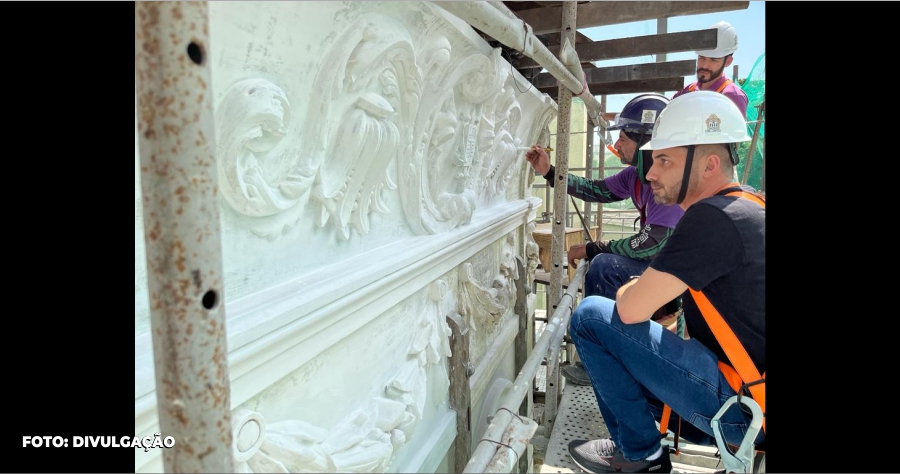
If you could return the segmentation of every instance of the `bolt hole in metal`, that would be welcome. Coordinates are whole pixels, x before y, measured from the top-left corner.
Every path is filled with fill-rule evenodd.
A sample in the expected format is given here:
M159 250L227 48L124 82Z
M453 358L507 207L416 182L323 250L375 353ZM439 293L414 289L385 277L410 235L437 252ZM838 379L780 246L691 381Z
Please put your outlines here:
M187 52L189 57L194 63L198 65L202 64L204 57L203 51L202 47L195 42L191 42L187 48Z
M203 295L202 300L202 304L205 309L209 310L213 309L216 305L218 301L217 293L213 290L209 290Z

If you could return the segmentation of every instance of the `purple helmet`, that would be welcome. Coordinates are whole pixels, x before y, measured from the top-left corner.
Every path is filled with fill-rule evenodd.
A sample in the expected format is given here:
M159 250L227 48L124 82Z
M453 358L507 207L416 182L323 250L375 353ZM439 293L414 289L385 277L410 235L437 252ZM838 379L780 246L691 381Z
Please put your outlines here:
M643 183L647 183L646 175L653 163L652 158L652 152L641 151L640 147L650 140L657 117L669 102L668 98L660 94L652 93L647 93L636 96L624 106L621 113L617 115L616 123L607 129L611 131L622 130L628 138L637 143L634 153L630 163L637 168L638 175Z
M653 127L659 114L665 107L669 103L669 99L660 94L650 93L645 93L634 98L625 105L622 111L617 117L616 123L608 128L609 131L620 130L624 130L633 139L637 138L631 134L644 135L648 135L652 133Z

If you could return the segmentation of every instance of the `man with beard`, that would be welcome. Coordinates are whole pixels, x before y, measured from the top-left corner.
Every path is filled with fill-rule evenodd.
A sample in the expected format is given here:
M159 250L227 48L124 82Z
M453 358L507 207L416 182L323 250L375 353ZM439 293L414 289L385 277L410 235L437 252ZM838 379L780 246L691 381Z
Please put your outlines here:
M637 233L623 239L574 245L567 250L568 265L574 267L579 260L586 258L592 263L585 279L585 295L598 295L613 299L619 287L634 275L640 275L663 246L684 212L677 206L663 206L654 202L645 176L652 163L651 152L637 149L649 140L656 118L670 100L659 94L642 94L629 101L623 108L616 124L608 130L619 130L619 136L614 146L626 168L611 176L595 180L569 174L567 184L568 194L588 202L608 203L631 199L639 214L640 228ZM536 171L545 177L549 186L554 186L555 167L551 165L547 153L538 145L526 153L526 158ZM589 385L590 381L580 362L562 368L562 373L571 384ZM677 312L679 302L673 301L666 307L661 307L656 319Z
M724 75L724 69L733 63L733 54L738 48L738 40L736 32L733 26L726 22L720 21L709 28L717 28L718 34L717 49L706 51L698 51L697 72L697 82L692 83L674 95L673 99L681 95L698 90L711 90L723 94L734 102L745 118L749 100L745 92L736 84Z
M695 444L716 444L710 421L728 399L736 395L743 385L765 414L765 201L751 189L732 180L733 168L738 163L737 144L751 140L742 113L732 101L713 91L698 91L673 99L659 116L650 141L640 149L652 151L653 164L647 175L656 204L680 206L685 212L663 248L641 275L619 288L615 301L601 296L587 296L573 313L569 331L591 380L603 419L609 429L611 439L573 440L568 447L573 460L588 472L669 472L672 468L668 450L662 445L660 431L670 430ZM746 434L760 450L765 440L765 418L751 430L752 415L741 409L726 410L718 426L726 444L741 446ZM658 306L681 295L689 339L682 339L649 319ZM668 417L667 406L684 420Z

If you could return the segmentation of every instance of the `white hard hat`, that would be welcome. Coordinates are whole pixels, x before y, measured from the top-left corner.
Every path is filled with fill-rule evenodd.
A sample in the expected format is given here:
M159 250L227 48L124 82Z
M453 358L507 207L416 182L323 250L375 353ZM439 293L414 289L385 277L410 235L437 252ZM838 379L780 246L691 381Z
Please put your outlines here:
M735 28L726 22L721 21L710 26L709 28L715 28L718 30L717 39L717 48L713 50L699 51L696 52L698 56L702 56L710 58L722 58L737 51L738 47L738 39Z
M748 134L746 121L735 103L725 95L714 91L699 90L676 97L660 112L652 133L651 140L639 149L644 150L656 150L680 146L744 142L752 139Z

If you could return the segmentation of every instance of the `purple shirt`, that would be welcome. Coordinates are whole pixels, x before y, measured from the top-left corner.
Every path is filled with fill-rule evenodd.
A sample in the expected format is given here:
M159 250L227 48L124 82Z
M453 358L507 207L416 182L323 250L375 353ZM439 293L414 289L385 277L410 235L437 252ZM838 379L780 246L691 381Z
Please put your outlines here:
M646 223L670 228L674 228L684 212L679 205L661 205L654 202L652 189L649 184L639 183L639 193L635 192L637 177L637 167L629 166L614 175L604 179L604 183L611 193L622 199L630 197L635 206L639 211L645 204Z
M749 100L745 92L741 89L737 83L731 82L720 92L732 100L738 107L745 118ZM675 94L673 99L686 93L692 92L692 88L700 91L698 82L694 82ZM711 87L705 90L717 91L727 79L723 73L718 79L713 82Z

